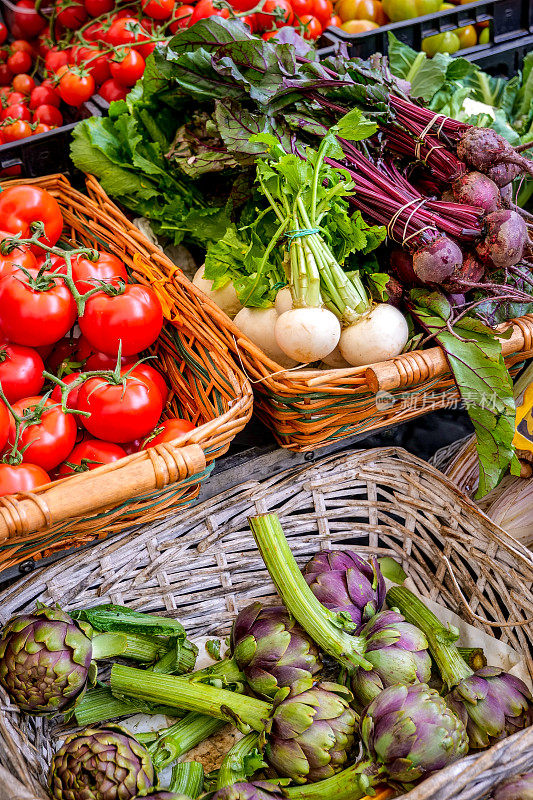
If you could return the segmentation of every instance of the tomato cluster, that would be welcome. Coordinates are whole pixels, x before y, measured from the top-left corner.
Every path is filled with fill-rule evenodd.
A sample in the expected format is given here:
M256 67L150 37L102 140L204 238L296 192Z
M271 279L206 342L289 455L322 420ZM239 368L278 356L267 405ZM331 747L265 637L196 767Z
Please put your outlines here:
M0 193L0 453L0 495L30 490L49 481L118 460L128 454L178 437L195 427L186 420L174 418L160 421L169 397L169 387L160 372L140 355L156 341L163 323L162 306L152 288L129 282L125 264L113 254L83 248L68 251L56 246L64 227L60 206L49 193L35 186L13 186Z

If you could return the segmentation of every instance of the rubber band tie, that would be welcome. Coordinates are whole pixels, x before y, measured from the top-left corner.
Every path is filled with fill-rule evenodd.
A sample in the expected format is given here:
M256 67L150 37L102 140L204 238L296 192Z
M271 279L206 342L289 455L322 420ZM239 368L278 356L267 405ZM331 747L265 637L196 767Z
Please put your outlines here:
M309 236L320 232L320 228L311 228L313 229L291 230L287 231L285 234L289 241L289 246L291 245L294 239L300 238L305 236Z

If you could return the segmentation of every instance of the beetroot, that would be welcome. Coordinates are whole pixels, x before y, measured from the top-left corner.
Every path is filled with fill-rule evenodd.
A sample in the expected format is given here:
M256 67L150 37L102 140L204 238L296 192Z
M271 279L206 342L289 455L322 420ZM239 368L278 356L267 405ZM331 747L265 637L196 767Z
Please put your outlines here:
M388 281L385 287L388 297L387 302L391 305L398 307L401 303L403 292L403 288L401 283L394 276L390 276Z
M513 187L512 183L508 183L501 187L500 188L500 194L502 201L503 207L509 207L513 205Z
M413 256L413 268L416 275L422 282L440 284L462 267L463 257L460 247L451 239L443 235L439 235L430 243L416 251Z
M501 188L507 186L517 177L522 173L521 167L515 164L505 163L501 163L490 168L486 174Z
M467 129L461 136L457 145L457 154L459 158L471 167L484 173L501 164L518 166L522 172L526 172L533 175L533 162L516 152L510 143L502 136L489 128L479 128L473 127ZM506 179L505 183L510 182Z
M485 222L486 237L477 245L477 252L481 259L487 266L502 269L512 266L518 263L522 257L525 246L528 240L527 226L522 217L515 211L504 209L492 213L487 216Z
M476 284L480 282L484 275L485 268L477 256L473 252L469 252L463 255L463 264L442 284L447 290L453 293L461 293L467 291L472 284Z
M499 189L495 182L491 180L488 176L476 171L465 173L453 182L453 194L456 202L481 208L488 213L494 211L501 206L501 198Z
M391 268L401 283L406 285L415 284L419 282L413 268L413 259L411 254L400 248L394 248L390 254L390 264Z

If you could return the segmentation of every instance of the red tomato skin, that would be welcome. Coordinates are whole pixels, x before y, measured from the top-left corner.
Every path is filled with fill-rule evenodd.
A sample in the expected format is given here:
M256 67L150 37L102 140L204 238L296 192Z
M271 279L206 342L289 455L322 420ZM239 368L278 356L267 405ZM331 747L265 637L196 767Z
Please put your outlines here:
M126 284L129 280L124 262L112 254L99 251L99 256L97 261L91 261L87 258L79 257L72 260L72 276L80 293L85 293L93 289L99 285L99 281L103 281L117 285L118 283L117 279L122 279Z
M157 429L162 428L162 430L152 439L144 444L142 449L146 449L163 443L172 441L195 429L195 426L188 420L176 418L172 418L163 421L158 424Z
M35 10L35 4L34 0L20 0L16 3L14 15L14 26L16 30L20 30L26 39L33 39L41 33L46 26L46 22Z
M82 461L86 461L87 470L91 470L95 469L103 464L113 463L123 458L127 455L124 449L115 443L105 441L97 439L86 439L75 446L70 454L65 460L67 463L62 464L58 471L59 476L65 476L75 474L83 470L74 470L68 464L82 465Z
M68 70L61 75L59 83L59 93L62 100L69 105L78 107L91 98L95 91L96 87L94 79L91 74L80 75L71 70Z
M63 413L50 398L45 401L45 406L40 423L29 427L22 431L19 441L20 449L25 448L23 452L23 462L27 463L36 464L48 472L64 460L73 449L76 438L76 423L73 415ZM24 398L13 405L13 409L21 415L26 408L36 406L42 398L38 396ZM11 418L9 430L9 443L13 444L15 437L15 423Z
M322 32L322 26L319 20L314 15L305 15L300 18L300 23L303 29L303 38L312 40L318 38Z
M13 76L7 64L0 63L0 86L6 86L10 85Z
M292 8L288 0L266 0L262 13L257 14L259 28L263 30L267 30L273 27L281 28L287 25L291 25L294 19ZM275 8L280 8L283 13L283 19L280 14L279 17L273 15Z
M60 50L56 47L52 47L45 56L45 69L50 73L54 73L59 70L61 66L66 66L69 62L70 54L68 50Z
M85 368L87 371L106 370L114 370L117 363L118 354L111 356L104 353L93 351L86 361ZM130 356L121 356L121 366L131 366L139 360L138 354L134 354Z
M34 110L42 105L51 105L59 108L61 100L59 94L50 87L43 85L39 85L32 90L29 103L30 109Z
M185 4L178 7L175 12L173 21L169 24L169 29L172 34L176 34L181 29L188 27L190 18L194 10L194 6Z
M130 44L135 44L139 38L145 38L144 32L139 20L134 17L128 16L123 16L114 21L107 32L106 39L113 47Z
M98 17L113 10L115 6L115 0L84 0L85 8L90 17Z
M328 26L330 20L333 13L333 6L330 0L313 0L311 14L318 19L323 28Z
M0 345L0 382L5 395L10 403L14 403L26 396L38 395L44 383L44 378L42 374L44 369L44 363L37 351L32 348L9 343Z
M17 141L31 136L33 131L29 122L24 120L15 120L13 123L7 124L1 129L2 137L2 143L7 143ZM20 171L15 173L6 173L9 174L21 174ZM5 170L2 174L6 174Z
M11 253L6 255L0 254L0 278L13 273L20 266L30 270L35 268L37 264L36 258L32 252L24 247L14 249ZM6 237L10 235L6 233L0 230L0 243Z
M7 407L4 402L0 400L0 451L3 450L8 440L10 426L12 419L11 415Z
M31 112L23 103L18 103L13 105L10 105L0 111L0 120L4 121L8 119L30 121L31 119Z
M71 329L76 319L77 313L76 305L70 292L60 278L53 279L54 285L47 291L35 291L27 285L27 275L18 270L0 280L0 324L5 335L9 340L21 345L34 346L49 344L58 341ZM28 270L32 278L37 275L37 270Z
M142 0L142 6L143 12L148 16L155 20L161 20L161 21L170 19L174 8L174 0Z
M99 90L99 94L102 99L109 103L119 100L125 99L128 93L127 89L119 84L113 79L109 79L103 83Z
M76 387L69 392L67 398L66 407L73 410L77 410L77 404L80 387ZM79 371L62 376L62 380L68 385L74 382L79 377L80 373ZM52 392L51 397L52 400L57 403L61 403L62 397L61 387L56 386ZM78 429L83 429L83 425L81 415L73 415Z
M13 89L18 92L22 93L25 97L29 96L32 91L35 87L35 82L32 76L25 74L19 74L14 76L13 81Z
M125 57L118 61L112 60L110 64L111 75L118 83L124 86L131 87L142 77L145 67L145 60L141 54L132 48L128 52Z
M13 74L27 73L31 69L32 63L32 59L29 53L22 51L17 51L8 57L7 61L7 65Z
M222 8L218 9L213 6L212 0L199 0L195 7L193 14L191 16L189 23L189 27L190 27L200 20L214 16L219 16L228 19L229 17L229 10L226 8Z
M8 35L8 30L5 24L1 22L0 23L0 45L2 45L6 42Z
M71 336L67 336L53 345L51 351L45 358L47 371L53 373L62 378L65 370L61 368L64 365L77 362L76 352L78 344L78 340Z
M294 13L298 18L306 14L311 14L313 6L313 0L291 0L291 3Z
M166 405L169 395L169 388L161 373L152 367L149 362L144 361L136 365L131 374L141 377L142 379L146 378L154 383L160 391L162 397L163 407Z
M38 465L27 463L22 463L18 465L12 465L4 463L0 463L0 496L4 496L21 492L29 492L38 487L52 481L47 472Z
M98 351L114 356L118 351L119 342L122 341L122 354L126 356L138 353L151 345L157 338L162 328L163 320L161 304L156 294L151 288L137 284L127 284L123 293L112 297L100 291L88 299L83 316L79 318L79 325L83 335Z
M63 124L63 117L61 112L56 106L43 104L36 108L33 113L33 121L41 123L48 126L59 126Z
M124 385L111 385L102 378L94 377L85 382L81 388L78 397L78 410L90 412L91 416L82 418L83 426L95 437L117 443L128 442L144 436L155 427L162 411L162 400L160 391L154 383L143 377L127 376Z
M55 245L61 234L63 227L63 221L60 207L54 197L45 190L36 186L22 185L20 186L13 186L0 193L0 220L3 228L12 233L21 233L24 238L28 238L31 223L39 220L44 223L45 233L39 240L50 246ZM42 253L42 249L36 246L35 252Z
M57 22L64 27L71 30L78 29L88 18L87 12L82 2L74 2L74 0L69 0L69 4L67 4L62 8L59 2L57 8L61 9L57 15Z
M28 99L25 95L20 92L16 91L11 91L7 97L6 101L8 105L14 105L21 104L25 105L28 103Z

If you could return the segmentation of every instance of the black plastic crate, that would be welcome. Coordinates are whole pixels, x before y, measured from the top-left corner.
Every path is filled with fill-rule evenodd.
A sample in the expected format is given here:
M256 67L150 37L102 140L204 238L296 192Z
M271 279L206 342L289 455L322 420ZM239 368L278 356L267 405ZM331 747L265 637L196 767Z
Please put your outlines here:
M358 34L349 34L338 28L327 28L322 37L321 44L325 47L341 40L347 44L350 56L366 58L377 52L386 53L388 49L388 31L392 32L397 39L417 50L421 50L422 40L427 37L477 23L489 22L491 44L476 46L462 50L457 54L478 62L477 55L485 55L503 43L533 34L533 0L481 0L476 2L416 18L389 24L367 32Z

